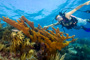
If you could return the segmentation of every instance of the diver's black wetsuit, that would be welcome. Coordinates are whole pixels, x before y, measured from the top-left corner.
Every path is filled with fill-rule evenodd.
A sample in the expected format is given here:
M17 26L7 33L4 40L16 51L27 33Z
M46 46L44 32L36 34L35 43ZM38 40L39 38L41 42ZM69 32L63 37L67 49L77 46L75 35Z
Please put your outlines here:
M71 19L70 20L65 17L65 13L62 14L62 13L60 13L60 16L62 16L63 20L61 21L61 24L63 27L66 27L67 29L72 29L74 26L77 26L77 22L79 21L74 17L71 16ZM69 24L71 22L72 24ZM68 26L66 24L69 24ZM74 22L75 24L73 24ZM76 23L75 22L76 22Z
M90 32L90 28L85 28L87 27L82 26L82 30L83 29L88 32Z
M77 26L78 20L74 17L72 15L70 20L65 17L65 13L60 13L60 16L62 16L63 20L60 22L62 26L68 28L66 29L71 29ZM90 32L90 28L87 28L83 26L81 26L83 30L87 31L85 32ZM69 25L70 26L68 26L64 24L69 24L71 22L73 23ZM74 22L75 24L73 24ZM90 22L90 21L89 20L89 22ZM75 22L76 22L77 23L75 23Z

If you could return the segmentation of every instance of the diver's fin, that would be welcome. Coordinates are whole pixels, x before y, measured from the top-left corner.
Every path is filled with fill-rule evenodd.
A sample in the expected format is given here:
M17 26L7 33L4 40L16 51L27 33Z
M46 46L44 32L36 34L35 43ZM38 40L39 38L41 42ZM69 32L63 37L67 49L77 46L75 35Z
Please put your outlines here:
M90 32L90 28L85 28L87 27L82 26L82 29L86 31L86 32Z
M87 10L83 12L90 13L90 10Z
M86 19L88 20L86 21L90 23L90 19Z

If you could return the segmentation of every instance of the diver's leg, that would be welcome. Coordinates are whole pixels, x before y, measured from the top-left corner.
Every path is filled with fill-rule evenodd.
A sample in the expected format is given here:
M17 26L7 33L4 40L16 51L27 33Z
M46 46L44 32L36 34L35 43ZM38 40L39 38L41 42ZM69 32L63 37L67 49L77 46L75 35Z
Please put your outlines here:
M90 19L86 19L86 21L90 23Z
M83 30L87 31L85 32L90 32L90 28L87 28L83 26L81 26Z

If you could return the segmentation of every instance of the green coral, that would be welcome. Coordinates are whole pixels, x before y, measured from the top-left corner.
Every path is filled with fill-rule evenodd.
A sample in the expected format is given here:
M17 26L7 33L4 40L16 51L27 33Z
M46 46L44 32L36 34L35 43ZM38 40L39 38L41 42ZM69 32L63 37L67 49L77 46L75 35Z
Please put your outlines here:
M85 44L82 48L84 53L89 54L90 54L90 47L89 47Z
M11 39L11 31L7 29L3 32L2 39L2 40L7 41L11 41L12 37Z

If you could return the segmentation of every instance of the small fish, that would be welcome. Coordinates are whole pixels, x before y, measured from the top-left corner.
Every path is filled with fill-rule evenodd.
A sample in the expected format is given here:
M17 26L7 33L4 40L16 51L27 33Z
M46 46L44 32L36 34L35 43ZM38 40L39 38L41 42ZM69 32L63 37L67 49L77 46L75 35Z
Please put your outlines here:
M17 29L12 29L11 31L16 32L20 31Z

